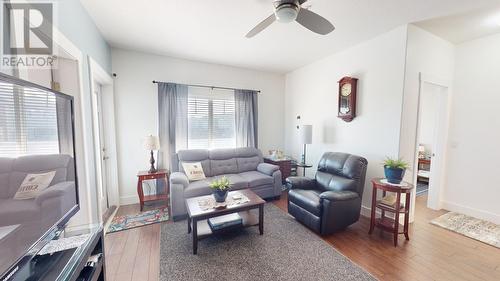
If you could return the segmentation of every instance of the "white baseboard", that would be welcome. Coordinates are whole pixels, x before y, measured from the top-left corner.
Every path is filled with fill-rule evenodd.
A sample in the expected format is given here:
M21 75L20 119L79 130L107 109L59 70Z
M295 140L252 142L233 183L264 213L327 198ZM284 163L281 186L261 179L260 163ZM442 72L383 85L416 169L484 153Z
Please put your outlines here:
M492 222L496 224L500 224L500 216L499 214L495 214L487 211L477 209L465 206L451 202L445 201L440 202L442 203L443 209L450 211L461 213L466 215L485 220Z
M139 199L137 195L133 195L129 196L121 196L120 199L120 205L127 205L139 203Z

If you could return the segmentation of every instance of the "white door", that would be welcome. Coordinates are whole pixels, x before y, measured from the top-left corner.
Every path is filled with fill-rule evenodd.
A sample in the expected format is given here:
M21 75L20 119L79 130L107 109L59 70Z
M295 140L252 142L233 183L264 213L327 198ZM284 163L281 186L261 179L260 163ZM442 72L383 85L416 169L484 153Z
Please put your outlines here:
M440 200L444 182L445 159L448 125L448 87L422 80L421 87L419 113L419 126L418 133L420 138L424 133L425 129L430 129L429 137L431 149L431 160L429 180L429 186L427 206L433 209L441 209L441 204ZM422 120L424 115L430 118L434 120ZM428 110L433 111L423 114L424 110ZM422 101L427 101L425 105ZM426 125L426 128L421 127Z
M109 207L107 192L107 167L106 163L108 158L106 152L103 121L102 106L102 86L96 83L94 86L94 90L92 96L93 120L93 124L95 152L96 168L97 191L99 207L99 216L101 220L103 215Z

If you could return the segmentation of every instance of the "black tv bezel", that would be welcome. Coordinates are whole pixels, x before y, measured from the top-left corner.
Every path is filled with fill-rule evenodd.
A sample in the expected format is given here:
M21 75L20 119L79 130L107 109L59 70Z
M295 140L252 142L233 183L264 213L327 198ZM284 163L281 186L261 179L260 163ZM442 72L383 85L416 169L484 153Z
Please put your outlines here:
M52 89L0 72L0 81L10 83L24 87L30 87L53 93L58 96L68 99L70 101L72 133L73 137L72 139L73 145L73 158L75 174L75 186L76 204L51 227L35 242L30 247L23 255L23 256L18 259L4 272L0 274L0 281L4 281L9 280L15 277L17 273L22 267L26 266L47 243L57 236L59 231L66 225L70 218L74 216L80 209L79 191L77 167L77 160L75 138L75 122L74 117L75 113L74 102L74 97Z

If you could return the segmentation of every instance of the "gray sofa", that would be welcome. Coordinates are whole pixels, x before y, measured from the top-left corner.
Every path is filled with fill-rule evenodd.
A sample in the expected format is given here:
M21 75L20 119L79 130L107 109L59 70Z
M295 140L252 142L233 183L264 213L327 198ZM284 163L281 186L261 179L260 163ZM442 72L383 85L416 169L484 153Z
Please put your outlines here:
M30 246L76 204L75 190L75 181L74 160L70 155L33 155L16 158L0 158L0 228L4 229L14 227L16 230L15 235L8 235L0 239L0 248L5 255L0 255L0 268L12 262L9 258L20 253L24 253ZM14 196L27 174L45 173L43 172L56 171L55 175L49 187L41 192L35 199L15 200Z
M274 198L280 196L282 188L281 173L278 166L263 162L262 154L259 149L246 147L244 148L226 149L204 150L199 149L193 150L181 150L177 154L173 155L170 179L170 204L172 212L172 219L178 220L186 217L187 213L184 199L193 197L212 194L209 184L213 180L225 176L231 181L231 190L236 190L248 188L252 190L262 198ZM189 182L183 170L182 163L185 162L189 163L196 162L201 162L206 178L204 180Z

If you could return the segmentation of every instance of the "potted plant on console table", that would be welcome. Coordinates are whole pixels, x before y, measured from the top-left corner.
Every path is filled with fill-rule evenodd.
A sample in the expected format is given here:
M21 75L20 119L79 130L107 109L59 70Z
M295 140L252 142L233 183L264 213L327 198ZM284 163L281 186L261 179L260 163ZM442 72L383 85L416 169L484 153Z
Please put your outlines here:
M394 184L400 184L404 176L405 172L408 167L408 163L404 161L400 158L399 159L395 159L388 157L387 157L383 164L384 164L384 172L388 182Z
M210 187L212 189L214 198L215 198L215 201L220 203L225 201L227 197L227 194L230 188L230 182L227 177L224 176L219 179L211 182Z

